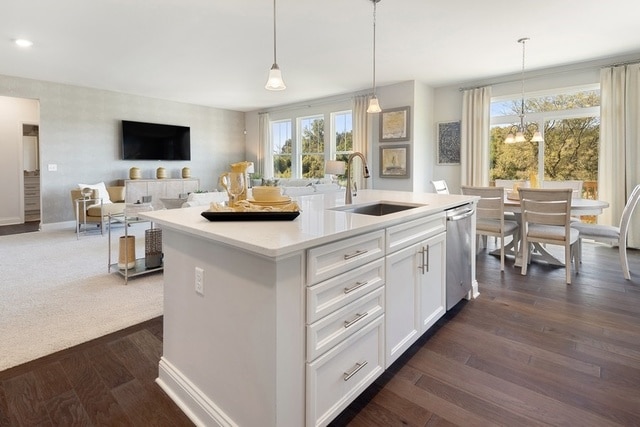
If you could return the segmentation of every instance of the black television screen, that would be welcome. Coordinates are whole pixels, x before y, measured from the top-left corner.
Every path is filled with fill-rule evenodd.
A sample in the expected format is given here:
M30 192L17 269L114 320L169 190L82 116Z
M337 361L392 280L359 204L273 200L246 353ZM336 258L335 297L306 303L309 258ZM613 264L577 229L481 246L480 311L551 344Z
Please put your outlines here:
M122 120L122 160L190 160L190 128L182 126L148 123Z

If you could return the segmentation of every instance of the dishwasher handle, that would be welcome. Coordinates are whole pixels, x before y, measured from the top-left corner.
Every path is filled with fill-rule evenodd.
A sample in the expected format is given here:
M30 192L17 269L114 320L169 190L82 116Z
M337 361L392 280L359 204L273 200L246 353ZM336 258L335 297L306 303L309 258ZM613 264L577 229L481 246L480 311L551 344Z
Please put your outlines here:
M475 209L467 208L463 210L457 210L449 214L447 214L447 221L458 221L467 218L471 216L475 213Z

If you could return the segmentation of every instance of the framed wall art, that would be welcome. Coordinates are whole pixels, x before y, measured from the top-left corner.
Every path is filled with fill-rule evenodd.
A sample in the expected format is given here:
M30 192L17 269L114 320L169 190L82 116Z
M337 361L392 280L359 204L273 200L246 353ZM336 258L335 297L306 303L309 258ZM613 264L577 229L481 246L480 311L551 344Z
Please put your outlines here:
M407 143L402 145L396 145L380 146L380 178L409 178L410 166L410 147Z
M408 141L410 138L410 106L384 110L380 113L379 124L379 142L389 142Z
M460 164L461 140L461 121L455 121L453 122L442 122L437 124L437 165L455 165Z

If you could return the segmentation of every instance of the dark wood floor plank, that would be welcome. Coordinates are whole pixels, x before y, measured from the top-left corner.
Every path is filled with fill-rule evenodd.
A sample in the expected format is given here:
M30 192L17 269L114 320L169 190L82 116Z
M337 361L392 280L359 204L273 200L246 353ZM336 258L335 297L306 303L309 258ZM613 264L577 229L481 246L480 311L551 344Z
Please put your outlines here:
M9 417L12 425L37 426L48 426L52 425L42 398L37 389L35 375L31 372L4 381L3 384L8 407Z
M132 425L129 419L112 395L109 388L108 388L94 369L92 364L84 353L72 353L62 358L61 363L66 374L74 388L84 408L92 422L97 425L109 425L110 423L118 425L127 426Z
M59 362L53 362L39 367L33 371L37 386L42 400L47 401L52 398L72 390L72 386L67 379L64 370Z
M46 406L50 418L55 426L63 426L67 427L76 426L92 426L93 424L84 409L84 407L73 390L70 390L47 401Z
M85 354L92 364L94 368L105 384L108 390L131 381L135 378L111 351L110 347L106 343L101 343L92 348L85 351Z
M126 369L130 372L139 380L149 382L154 381L158 375L158 364L159 358L155 362L146 357L145 353L128 337L126 337L109 344L111 350Z
M408 362L417 369L446 384L456 388L460 392L464 392L488 403L505 409L511 413L533 420L537 420L554 425L569 425L574 422L584 426L599 426L606 425L608 421L602 417L579 408L571 407L539 393L466 365L462 366L439 355L427 349L422 349Z

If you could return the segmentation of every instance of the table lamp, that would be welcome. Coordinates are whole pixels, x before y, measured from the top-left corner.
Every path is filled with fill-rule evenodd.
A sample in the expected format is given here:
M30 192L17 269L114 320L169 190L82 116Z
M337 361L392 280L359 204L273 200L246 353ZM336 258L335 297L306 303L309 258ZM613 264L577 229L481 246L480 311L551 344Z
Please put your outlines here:
M325 165L325 174L330 174L332 177L332 183L336 182L336 176L345 174L345 162L336 160L328 160Z

